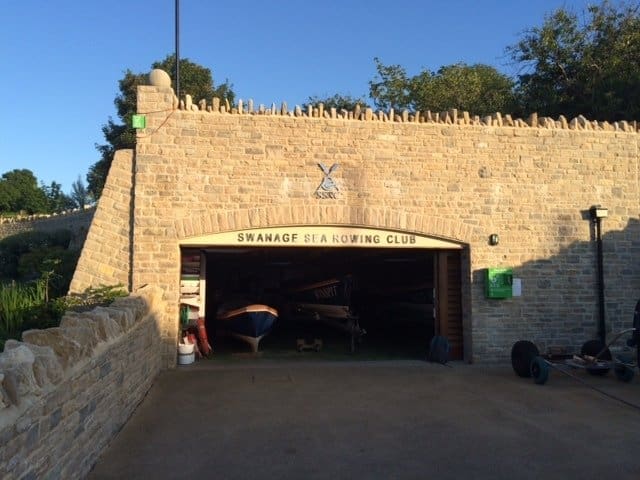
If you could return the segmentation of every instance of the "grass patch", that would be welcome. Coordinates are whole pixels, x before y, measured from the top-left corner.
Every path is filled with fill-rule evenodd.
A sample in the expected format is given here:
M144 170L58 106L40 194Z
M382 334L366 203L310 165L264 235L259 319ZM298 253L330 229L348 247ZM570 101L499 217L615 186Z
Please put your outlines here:
M22 284L14 282L6 284L0 284L0 338L4 348L4 341L8 338L13 338L24 329L24 325L29 323L38 312L39 308L45 303L45 286L43 282L39 281L28 284Z
M81 294L75 294L56 298L46 301L46 282L42 279L35 282L24 284L13 282L4 285L0 284L0 352L4 350L5 340L12 339L20 340L23 332L30 329L44 329L58 326L62 317L66 311L85 311L90 310L100 305L110 305L114 299L128 294L122 285L110 286L102 286L88 289Z

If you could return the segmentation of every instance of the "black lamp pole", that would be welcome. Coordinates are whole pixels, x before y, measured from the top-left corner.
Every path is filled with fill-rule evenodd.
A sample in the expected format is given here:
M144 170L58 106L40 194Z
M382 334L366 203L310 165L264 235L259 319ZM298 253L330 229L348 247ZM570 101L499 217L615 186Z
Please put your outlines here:
M607 209L598 205L590 207L590 216L595 226L595 230L597 250L597 264L598 286L599 319L598 324L598 337L603 344L606 344L605 311L604 286L603 252L603 247L601 229L601 219L607 216Z
M176 95L179 100L180 98L180 66L179 43L179 0L175 0L175 73Z

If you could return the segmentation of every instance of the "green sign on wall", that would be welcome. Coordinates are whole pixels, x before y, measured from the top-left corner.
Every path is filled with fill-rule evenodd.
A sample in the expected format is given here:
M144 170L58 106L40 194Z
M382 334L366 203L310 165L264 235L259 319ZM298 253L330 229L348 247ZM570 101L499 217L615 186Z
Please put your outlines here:
M144 115L133 115L132 118L132 127L136 129L141 129L146 128L146 116Z

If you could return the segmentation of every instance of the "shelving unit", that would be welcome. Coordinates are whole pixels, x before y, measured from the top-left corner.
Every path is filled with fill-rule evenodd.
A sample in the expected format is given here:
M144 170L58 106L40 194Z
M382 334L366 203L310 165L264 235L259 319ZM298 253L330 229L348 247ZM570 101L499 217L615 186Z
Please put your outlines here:
M198 318L203 318L205 314L206 268L205 258L199 250L191 249L184 249L181 253L180 286L180 319L182 326L186 323L193 326ZM186 309L186 320L183 316Z

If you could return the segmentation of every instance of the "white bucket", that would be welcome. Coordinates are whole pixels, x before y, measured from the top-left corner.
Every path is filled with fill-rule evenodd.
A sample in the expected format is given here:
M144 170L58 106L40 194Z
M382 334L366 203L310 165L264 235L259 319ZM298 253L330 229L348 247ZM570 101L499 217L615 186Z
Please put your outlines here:
M194 353L194 344L184 344L180 343L182 344L178 344L178 353L184 355L190 354Z
M191 352L193 353L187 354L178 354L178 362L177 360L178 365L187 365L193 363L195 360L195 353Z

